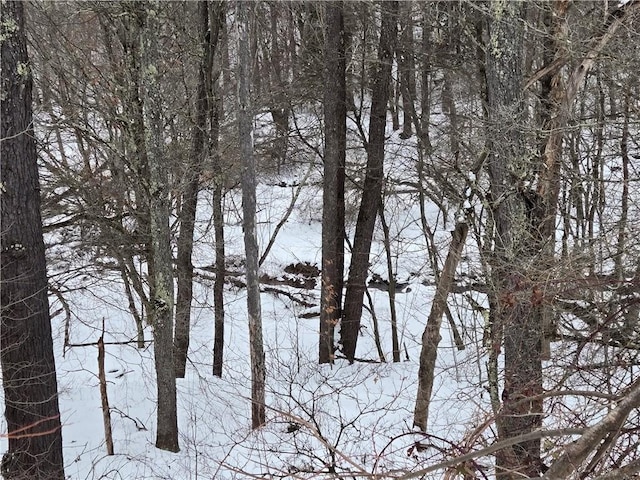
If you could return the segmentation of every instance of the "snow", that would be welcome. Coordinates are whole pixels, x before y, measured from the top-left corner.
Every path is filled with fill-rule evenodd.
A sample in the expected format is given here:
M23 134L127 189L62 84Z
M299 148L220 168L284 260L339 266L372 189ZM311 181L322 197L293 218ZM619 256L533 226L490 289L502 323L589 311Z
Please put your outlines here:
M485 316L470 308L469 296L480 308L488 305L480 292L450 295L448 304L467 349L458 352L447 320L443 324L427 435L412 426L422 334L434 292L433 272L416 192L403 186L416 181L416 138L405 140L389 133L385 210L389 226L395 278L401 285L395 296L402 362L392 364L389 292L369 288L387 363L378 362L371 314L365 310L357 356L367 361L351 365L339 358L334 365L317 365L318 318L305 315L319 310L319 286L309 292L279 284L278 289L317 306L309 308L280 293L264 292L261 296L267 369L267 424L256 432L250 429L250 373L245 289L228 284L225 291L225 365L222 379L211 375L213 335L213 282L207 268L213 264L212 193L205 188L199 198L193 262L196 268L187 377L177 380L181 452L171 453L154 448L156 390L152 343L140 350L135 346L136 327L127 306L121 279L118 273L93 267L93 260L60 232L47 234L50 277L69 306L69 319L58 295L51 295L51 312L60 312L52 320L60 395L66 473L72 479L162 479L331 478L330 469L351 477L416 470L489 443L493 440L491 404L486 386ZM318 163L300 194L294 211L278 234L260 272L279 278L287 265L298 263L320 264L322 190L319 160L312 151L298 152L305 161ZM303 165L263 180L258 186L258 238L262 253L290 204L294 188L309 167ZM63 347L68 322L70 344L94 344L105 331L108 390L116 455L106 456L98 381L96 345ZM576 410L594 421L605 413L607 404L578 396L549 399L545 424L556 427L574 422ZM242 271L243 246L239 191L234 190L225 195L226 249L231 270ZM447 251L454 220L463 220L457 205L444 205L445 211L428 202L425 212L441 267ZM571 343L557 345L554 360L545 367L550 387L582 358ZM479 246L470 233L458 271L459 278L473 280L479 267ZM374 233L370 273L389 278L381 226ZM347 192L347 230L352 237L358 204L357 194ZM297 115L298 126L308 131L319 127L310 112ZM434 142L446 142L446 127L434 113ZM461 183L465 198L462 209L482 208ZM271 128L267 114L257 119L260 136ZM590 361L606 360L604 352L584 350ZM565 386L590 387L588 377L580 377ZM350 161L362 160L362 150L349 150ZM64 139L70 157L75 155L71 137ZM608 167L604 170L608 179L621 175ZM483 180L470 173L467 181L479 185ZM441 469L423 478L443 478ZM153 336L149 326L144 327L147 341ZM0 438L0 449L6 449L6 439ZM0 420L0 431L6 431L4 420ZM63 215L50 221L69 219Z
M225 363L223 379L211 375L213 334L212 281L205 276L195 278L191 341L186 379L178 379L180 453L170 453L155 449L155 379L152 344L141 350L135 346L136 326L127 308L120 276L107 271L95 272L82 255L73 254L61 239L49 235L52 279L65 286L64 296L70 307L69 340L72 345L96 343L105 324L106 368L116 455L106 456L97 373L97 346L74 346L64 350L65 314L52 318L63 427L64 450L67 476L76 479L248 478L251 474L267 478L288 474L312 478L315 472L327 472L334 456L336 471L383 473L389 470L416 468L427 456L439 456L434 450L408 455L408 450L422 434L412 433L413 404L415 397L420 340L434 287L422 284L429 277L424 239L419 224L419 209L408 195L398 195L387 200L397 281L407 283L396 295L402 363L357 363L352 366L339 358L334 365L317 366L318 317L301 318L309 309L280 294L262 293L262 302L267 373L267 425L256 432L250 430L250 378L245 290L232 287L226 289ZM432 409L433 428L441 437L460 438L479 411L486 411L487 405L476 382L481 360L466 352L454 352L453 341L444 333ZM302 262L319 265L321 237L321 189L317 178L303 188L294 213L280 231L261 271L280 276L286 265ZM258 190L259 240L263 249L291 201L292 190L263 183ZM214 263L210 192L204 190L200 198L194 263L198 268ZM234 209L240 204L239 192L232 192L226 197L227 255L242 257L242 232ZM370 289L379 323L385 356L391 360L388 292ZM365 313L357 357L377 361L370 314ZM372 252L372 272L388 277L381 233L377 231ZM319 305L319 290L304 292L282 285L281 290L306 295L307 300ZM436 210L429 206L434 225L443 225ZM51 311L61 310L59 298L51 296ZM449 232L444 231L436 235L448 243ZM84 269L84 276L69 274L77 268ZM153 333L145 327L145 338L150 339ZM296 178L286 178L285 184L295 183Z
M416 373L415 362L376 365L358 364L351 366L341 361L319 368L315 363L317 319L296 319L296 308L283 300L263 294L263 304L268 372L268 425L259 432L249 430L249 370L243 292L238 292L227 304L228 334L224 379L217 379L210 374L211 318L201 310L195 315L187 378L178 381L178 393L181 453L173 454L154 449L154 374L151 348L141 351L132 346L106 346L106 360L116 456L105 457L102 436L102 421L96 373L96 347L71 348L58 362L67 472L73 478L198 478L246 478L244 473L321 470L330 453L327 444L338 449L368 468L392 437L409 431ZM388 447L389 452L377 462L376 469L406 467L406 460L397 454L408 446L406 439ZM126 325L132 323L125 313L110 309L107 331L120 331L118 335L111 335L105 340L131 338ZM404 343L408 344L415 360L418 334L406 325L406 311L401 303ZM72 341L89 341L97 334L91 324L72 328ZM91 300L84 305L75 305L76 314L88 319L105 315L104 307L95 310ZM113 291L105 284L98 295L109 305ZM408 305L416 305L424 289L417 289ZM299 424L303 427L291 434L286 431L290 424ZM365 347L361 352L366 358L375 355ZM382 298L376 298L377 308L385 306ZM447 388L441 383L438 393ZM57 333L59 351L60 329Z

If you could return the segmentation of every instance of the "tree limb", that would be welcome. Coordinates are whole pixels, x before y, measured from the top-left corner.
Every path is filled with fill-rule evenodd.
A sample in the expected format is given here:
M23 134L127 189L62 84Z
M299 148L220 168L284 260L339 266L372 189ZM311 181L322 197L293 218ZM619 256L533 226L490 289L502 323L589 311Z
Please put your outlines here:
M601 441L606 438L609 434L618 430L629 414L635 408L640 407L640 379L634 382L627 393L614 409L609 412L601 421L585 430L581 438L570 444L566 447L564 452L551 466L543 478L549 480L561 478L566 478L580 466L587 458L594 449L598 447Z

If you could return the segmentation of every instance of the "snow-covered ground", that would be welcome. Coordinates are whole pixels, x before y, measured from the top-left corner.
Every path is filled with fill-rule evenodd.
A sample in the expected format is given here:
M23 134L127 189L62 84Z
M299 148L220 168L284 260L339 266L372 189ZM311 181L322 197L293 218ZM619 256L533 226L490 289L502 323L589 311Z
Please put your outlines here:
M84 274L65 281L65 298L70 309L69 338L70 344L96 343L105 324L106 366L115 451L115 456L106 455L97 370L97 349L94 345L63 348L66 322L64 312L54 317L53 326L62 416L66 473L72 479L161 479L322 477L323 473L381 474L422 467L457 451L451 445L460 442L473 423L482 422L490 407L477 380L485 368L476 348L457 352L445 321L431 415L432 447L420 452L411 446L424 437L411 432L420 342L434 287L425 285L431 274L417 204L410 194L390 197L388 205L397 281L404 283L396 299L403 362L391 364L390 312L387 291L370 289L387 363L380 363L373 339L371 316L366 310L357 356L370 361L350 365L339 358L334 365L317 366L318 318L301 315L315 310L276 293L262 293L262 305L267 371L267 425L256 431L250 429L250 378L245 290L230 285L226 290L225 365L222 379L211 375L213 335L212 280L202 268L214 263L209 191L204 190L200 198L194 258L197 273L193 304L191 342L186 378L178 380L180 453L169 453L155 449L155 378L152 343L141 351L133 344L114 344L135 338L136 327L127 307L120 276L107 272L97 272L83 265L83 258L67 251L62 262L58 250L49 273L60 278L79 266ZM294 212L279 233L262 270L272 276L282 275L285 266L303 261L319 266L321 255L321 187L317 177L303 187ZM305 174L302 168L258 187L259 237L263 249L292 199L293 187L275 186L295 184ZM237 211L240 201L238 191L226 196L228 258L242 258L242 233ZM381 232L377 233L372 250L372 272L388 278ZM319 289L302 290L280 284L278 288L319 306ZM449 236L436 210L429 206L436 237L445 251ZM475 343L479 334L469 313L463 312L463 334L467 343ZM411 167L411 160L405 158L394 173ZM52 312L62 307L58 297L51 296ZM451 308L456 311L456 297L452 297ZM153 335L147 326L146 337Z
M62 287L62 293L52 291L51 306L62 416L66 474L72 479L392 478L486 446L495 436L486 379L485 318L471 305L487 307L484 295L474 291L449 295L449 307L466 349L457 349L448 320L444 319L427 435L415 431L412 426L422 334L434 294L434 277L415 187L417 162L415 139L402 140L392 132L387 144L385 216L390 230L393 270L399 286L395 298L402 362L392 363L390 298L385 288L369 288L373 310L378 321L385 362L381 362L375 343L372 310L365 310L355 365L338 358L334 365L318 365L319 288L300 289L278 284L261 294L267 373L267 424L256 432L250 429L250 374L245 290L230 281L225 290L225 358L223 378L212 376L213 320L213 277L214 247L211 191L205 188L199 198L193 262L196 268L190 346L186 377L178 380L180 453L169 453L154 448L156 391L152 342L142 350L135 346L136 327L127 303L120 273L96 268L90 255L59 231L47 234L51 284ZM263 251L298 192L294 210L280 231L260 271L275 279L281 277L288 265L306 263L320 267L322 189L321 168L312 151L301 151L298 164L284 168L282 173L261 174L258 190L258 240ZM243 244L239 192L236 188L225 195L226 247L229 270L242 275ZM606 412L606 405L583 398L567 397L549 404L546 425L556 428L575 422L574 410L594 422ZM447 254L458 206L444 202L440 210L433 202L424 205L440 267ZM115 455L106 455L95 343L104 330L106 344L106 366ZM557 345L545 372L550 389L575 359L575 345ZM460 284L479 274L477 239L470 233L457 274ZM382 228L377 226L371 252L370 274L384 280L389 278ZM358 204L357 191L347 191L347 229L352 238ZM364 162L363 149L350 149L349 162ZM479 471L492 461L486 456L472 466ZM75 156L73 139L69 137L67 156ZM300 125L317 125L313 119L301 116ZM443 478L443 469L421 478ZM584 350L593 360L601 352ZM149 341L153 334L147 325L144 337ZM65 335L74 347L64 348ZM6 449L6 440L0 437L0 449ZM582 377L576 386L590 385ZM360 182L356 172L349 181Z

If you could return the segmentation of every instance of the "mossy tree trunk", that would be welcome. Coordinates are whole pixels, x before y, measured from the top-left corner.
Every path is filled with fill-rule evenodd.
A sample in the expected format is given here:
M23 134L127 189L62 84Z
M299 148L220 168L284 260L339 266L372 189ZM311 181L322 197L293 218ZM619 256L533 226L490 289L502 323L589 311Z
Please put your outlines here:
M159 41L161 6L159 0L155 0L138 4L139 14L144 21L141 38L142 44L142 78L145 131L150 176L149 180L151 252L154 266L150 299L154 337L154 353L157 383L157 423L156 448L175 452L179 451L178 438L176 389L173 348L173 326L174 292L173 265L170 228L170 192L164 134L163 107L160 80L161 75L159 54L160 50Z
M523 44L525 4L495 0L491 4L491 16L489 22L489 39L486 48L486 76L488 103L488 130L491 148L487 163L491 189L495 247L491 261L493 292L497 300L494 315L494 335L499 340L502 336L504 353L504 385L502 395L503 404L496 420L500 439L506 439L531 432L541 426L542 414L541 316L540 305L533 301L530 285L531 270L540 249L540 241L536 233L537 219L520 184L533 166L532 159L527 158L526 131L526 113L522 90L524 49ZM539 476L541 467L539 439L517 444L502 450L496 455L496 477L501 480Z

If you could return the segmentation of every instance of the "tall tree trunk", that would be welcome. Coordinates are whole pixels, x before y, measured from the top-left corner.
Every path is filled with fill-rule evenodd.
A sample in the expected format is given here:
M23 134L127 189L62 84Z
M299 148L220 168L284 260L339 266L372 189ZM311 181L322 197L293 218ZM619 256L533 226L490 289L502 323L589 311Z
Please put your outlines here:
M271 155L276 162L278 171L285 161L287 152L289 132L290 100L287 96L287 80L289 76L288 67L284 49L279 38L279 20L282 4L273 2L269 4L271 45L266 55L269 59L267 66L269 75L269 107L275 127L275 135Z
M153 294L153 258L151 252L150 213L149 212L149 172L148 157L146 149L143 101L141 94L141 45L140 38L143 19L135 3L131 1L122 1L119 5L118 22L113 22L113 16L108 12L99 10L104 45L109 45L115 40L114 31L122 48L122 59L116 57L112 48L106 50L110 68L114 71L116 84L122 89L124 99L122 103L123 117L127 120L123 123L124 165L114 166L114 173L126 165L130 170L134 179L131 183L135 200L135 207L130 209L136 224L136 241L144 247L139 254L146 263L147 272L134 268L134 261L139 255L132 252L116 252L129 299L129 308L136 323L138 347L145 348L144 329L144 319L148 325L152 323L149 299ZM130 286L134 289L141 301L141 309L138 317L130 290ZM143 278L144 273L149 280L148 284L149 296L146 292L147 285Z
M142 88L141 68L141 46L140 37L143 20L134 1L122 2L122 22L118 31L118 37L122 45L125 66L121 80L125 94L125 99L123 103L123 112L126 119L124 134L126 145L125 150L129 165L137 180L133 184L136 202L136 206L133 212L144 248L144 258L147 264L147 273L149 280L149 299L153 296L153 281L154 273L153 256L151 252L151 235L149 201L149 163L145 138L145 127L143 107L143 99L140 93ZM147 308L145 313L147 322L151 324L151 309ZM112 66L116 72L120 66L116 62ZM132 276L137 273L135 269L131 269Z
M401 32L398 51L398 66L400 77L400 83L402 95L403 111L403 130L400 134L400 138L407 139L412 136L412 123L414 107L414 102L416 102L415 59L414 38L413 29L414 29L412 13L413 13L413 1L405 1L401 3Z
M432 13L429 2L423 2L421 6L421 47L420 78L420 125L418 125L417 119L414 118L414 122L418 131L419 146L423 152L429 152L431 149L430 136L430 121L431 111L430 104L431 100L430 89L431 67L431 54L432 50L430 34L431 30Z
M226 271L225 266L225 246L224 227L223 204L223 179L218 177L215 181L213 196L213 214L215 245L215 275L213 296L214 298L214 337L212 374L222 378L224 351L224 287ZM215 149L214 154L214 169L222 178L222 170L220 167L220 156L217 150L217 132L216 134ZM217 118L215 122L220 122Z
M534 229L538 224L526 200L526 192L519 188L514 172L526 172L530 167L527 163L524 127L525 109L522 92L523 39L524 7L521 3L492 0L489 27L489 42L487 46L486 71L489 122L488 131L492 141L488 164L491 187L495 249L492 261L492 273L497 303L493 327L504 334L504 387L502 395L503 405L496 421L499 435L503 440L533 431L541 426L542 411L541 324L540 308L532 299L528 267L539 249L539 242ZM496 460L496 477L501 480L539 476L541 464L540 455L540 439L517 444L498 452Z
M367 149L367 165L363 192L357 221L341 326L341 342L344 355L350 362L354 361L362 313L366 278L369 265L369 257L375 223L382 189L385 139L386 114L390 88L393 57L397 34L396 24L398 11L398 1L382 2L382 21L378 54L378 63L373 81L372 102L369 127L369 137Z
M207 124L207 106L208 102L205 83L206 71L211 72L208 37L209 23L207 1L200 1L198 7L200 20L201 60L198 75L198 80L196 104L196 123L193 129L193 140L190 157L192 161L186 171L188 178L182 197L182 207L179 214L180 229L178 239L176 264L177 288L175 319L174 354L175 372L177 378L184 378L185 374L189 343L191 304L193 293L193 266L192 262L193 240L200 176L205 154L205 135Z
M216 78L211 85L212 91L209 98L213 98L213 102L209 102L209 121L211 130L210 137L210 150L213 161L212 165L214 173L213 208L213 215L215 246L215 275L213 296L214 300L214 337L212 374L218 377L222 377L224 346L224 285L226 272L225 263L225 249L223 203L223 192L225 176L219 150L220 119L223 118L223 96L220 78ZM214 15L218 17L221 33L225 31L226 25L224 4L221 2ZM224 61L222 57L219 68L223 68ZM221 56L225 56L223 50Z
M340 319L342 302L344 258L344 193L346 142L346 62L343 2L330 2L326 6L324 112L325 122L324 175L323 190L322 251L321 302L319 354L319 363L329 363L333 361L334 349L334 329Z
M193 266L192 262L193 238L200 180L207 144L207 115L209 108L209 103L214 101L208 95L209 87L212 83L213 58L220 30L219 23L210 24L208 2L204 0L198 3L200 21L201 59L198 76L196 107L196 124L194 125L193 140L190 157L192 161L187 171L188 179L182 199L182 208L179 215L180 227L176 262L177 280L177 287L174 348L176 377L183 378L185 374L190 332L190 322L193 282Z
M384 209L384 198L380 197L379 212L381 224L383 232L385 254L387 262L388 285L388 289L390 316L392 345L392 358L394 363L400 362L400 348L398 332L398 326L396 306L396 280L393 266L393 262L391 246L391 238L389 226L386 220ZM376 333L376 344L380 354L382 350L378 347L379 337ZM371 305L373 316L373 305Z
M20 1L8 1L2 3L1 28L1 67L2 75L1 92L0 222L2 226L0 240L1 261L0 304L0 351L8 440L8 451L2 458L2 475L8 479L26 479L60 480L64 479L61 427L47 288L47 279L41 215L36 147L34 139L32 107L32 78L27 50L24 17L24 3Z
M543 180L539 186L539 191L545 190L544 202L546 209L539 220L542 226L546 244L545 267L552 268L555 246L556 205L558 201L559 190L560 160L564 133L559 132L561 127L558 123L558 110L561 106L564 93L564 82L562 69L558 68L555 72L542 78L540 82L541 100L540 123L542 132L550 132L546 137L542 136L542 145L538 146L541 158L552 156L559 157L549 161L555 165L551 171L543 171L541 176ZM544 25L551 33L545 41L543 52L543 60L546 66L568 56L567 47L568 26L566 14L570 4L570 0L555 0L551 10L545 13L543 20ZM550 340L555 330L548 307L544 307L542 330L543 334L541 347L543 358L548 359L550 355ZM546 183L558 186L550 189L542 186ZM535 165L534 168L540 170L543 165ZM554 207L550 208L551 203Z
M252 381L251 396L252 428L257 428L265 423L265 358L263 348L262 323L259 284L258 246L256 232L256 169L253 151L253 120L250 93L251 71L250 46L250 24L252 5L249 1L238 1L236 7L238 35L238 61L237 65L238 99L238 136L243 167L242 182L243 225L246 260L247 294L247 307L249 319L249 334Z
M614 257L616 277L620 280L624 280L626 274L624 258L627 253L627 234L629 210L629 194L630 172L629 140L630 138L629 126L631 90L630 86L624 86L624 96L622 129L620 143L620 154L622 161L622 181L621 204L620 216L617 227L618 232L616 246L616 252Z
M154 290L151 299L154 340L154 353L157 383L157 425L156 448L175 452L179 451L177 417L176 386L173 350L173 317L174 299L173 266L169 220L170 220L170 195L162 113L164 108L160 84L160 71L158 35L160 31L159 18L161 8L159 0L153 0L139 5L145 24L142 30L143 53L142 64L142 79L147 149L149 163L151 247L154 266L154 275L152 279Z

